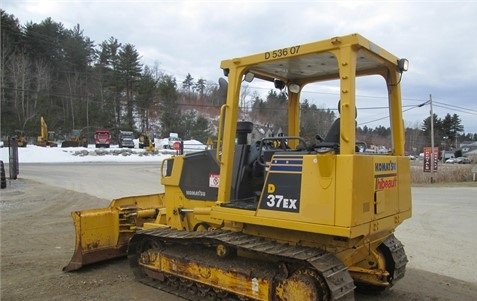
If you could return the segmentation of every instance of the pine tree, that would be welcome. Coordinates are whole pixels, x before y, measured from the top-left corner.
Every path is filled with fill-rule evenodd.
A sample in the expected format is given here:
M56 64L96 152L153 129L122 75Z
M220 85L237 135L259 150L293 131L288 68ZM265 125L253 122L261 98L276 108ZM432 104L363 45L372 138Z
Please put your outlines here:
M135 48L132 44L126 44L120 49L119 54L119 61L118 70L120 75L120 79L123 83L125 88L126 108L127 115L126 116L126 124L130 129L134 129L134 118L133 114L134 108L134 101L135 93L137 90L137 84L140 78L141 74L142 65L140 62L140 58L139 54Z

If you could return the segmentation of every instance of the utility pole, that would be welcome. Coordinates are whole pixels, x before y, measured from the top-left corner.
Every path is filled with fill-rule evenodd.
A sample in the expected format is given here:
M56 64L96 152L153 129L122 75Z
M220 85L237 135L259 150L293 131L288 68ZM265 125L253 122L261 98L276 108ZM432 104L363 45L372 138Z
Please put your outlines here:
M430 163L431 183L435 182L433 176L435 165L434 140L434 128L433 111L432 100L432 96L431 93L429 96L429 100L419 105L418 107L421 107L429 103L430 105L430 120L431 140L431 146ZM424 171L427 172L427 170L425 167Z
M433 111L432 100L432 96L430 93L430 100L429 98L430 108L430 114L431 120L430 118L431 132L431 183L435 182L434 181L433 176L435 163L434 142L434 130Z

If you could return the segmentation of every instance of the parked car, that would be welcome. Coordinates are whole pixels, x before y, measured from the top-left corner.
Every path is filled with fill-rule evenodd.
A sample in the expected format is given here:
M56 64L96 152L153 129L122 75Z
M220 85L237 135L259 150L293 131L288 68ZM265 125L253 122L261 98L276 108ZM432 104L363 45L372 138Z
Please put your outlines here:
M460 164L470 164L471 162L471 160L469 158L465 157L459 157L455 159L455 163Z
M170 133L170 135L168 139L168 143L163 147L166 148L176 150L180 150L182 142L182 139L178 137L178 134L176 133Z
M456 163L456 158L450 158L446 160L445 163L453 164Z

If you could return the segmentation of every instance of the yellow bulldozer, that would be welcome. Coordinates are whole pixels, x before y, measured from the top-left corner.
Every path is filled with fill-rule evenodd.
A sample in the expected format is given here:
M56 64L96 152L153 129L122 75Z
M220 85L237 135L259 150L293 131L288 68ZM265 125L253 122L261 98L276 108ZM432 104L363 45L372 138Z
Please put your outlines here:
M407 70L408 60L397 57L358 34L352 34L310 43L296 45L222 61L220 66L228 80L220 79L219 84L225 98L221 109L217 148L168 158L159 166L164 193L126 197L111 201L110 207L72 212L76 233L76 246L72 259L63 271L74 271L85 265L127 255L136 280L190 299L205 298L212 300L288 300L306 301L353 300L356 286L380 292L389 288L404 276L407 260L403 245L393 234L396 227L411 216L410 162L404 151L404 134L400 85L403 72ZM385 100L382 105L389 107L389 122L392 131L391 152L384 154L370 154L358 151L356 137L356 84L370 77L379 79ZM251 141L252 122L242 121L238 113L242 82L251 80L281 90L288 98L286 135ZM300 136L300 97L304 98L307 88L316 85L327 88L330 83L335 85L340 114L327 137L308 142Z
M139 140L138 144L140 149L143 149L149 152L154 152L155 150L154 135L151 135L147 133L144 132L140 134L138 140Z
M16 140L18 148L19 147L27 147L28 141L27 137L24 131L22 130L15 130L15 134L11 136L6 137L3 141L3 146L5 147L9 147L10 145L10 141L12 138Z
M86 136L82 134L82 131L77 129L73 129L71 132L62 143L60 147L88 147L88 140Z

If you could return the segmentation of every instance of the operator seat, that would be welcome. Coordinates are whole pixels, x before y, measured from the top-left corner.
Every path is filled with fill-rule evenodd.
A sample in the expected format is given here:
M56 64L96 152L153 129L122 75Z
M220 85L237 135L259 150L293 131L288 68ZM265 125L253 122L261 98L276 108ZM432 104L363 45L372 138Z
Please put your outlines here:
M329 130L328 131L327 135L325 137L322 142L325 143L334 143L339 144L340 140L340 118L337 118L333 123Z
M339 154L340 132L340 117L338 117L332 124L327 133L324 139L322 139L318 134L316 137L319 142L315 147L323 147L334 148ZM340 114L340 107L341 109L340 100L338 103L338 111ZM355 107L355 120L357 117L357 110ZM360 149L356 146L357 152Z
M319 135L316 135L316 139L318 140L318 143L314 145L315 149L317 147L331 147L336 149L337 150L339 149L340 137L340 117L338 117L332 124L327 133L324 139ZM338 115L341 111L341 102L339 99L338 104Z
M317 133L316 138L317 142L311 146L309 150L314 151L318 149L322 151L326 151L333 150L337 153L339 153L340 133L340 118L337 118L333 123L326 135L324 139L318 134Z
M340 140L340 117L338 117L333 123L328 132L325 138L322 142L331 143L335 143L339 144ZM341 102L339 99L337 108L338 110L338 114L342 113L341 112ZM357 117L357 109L355 106L355 120Z

